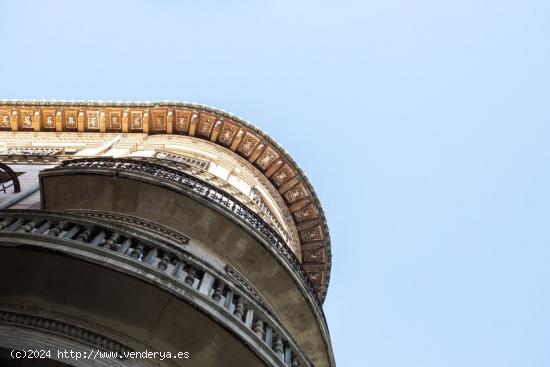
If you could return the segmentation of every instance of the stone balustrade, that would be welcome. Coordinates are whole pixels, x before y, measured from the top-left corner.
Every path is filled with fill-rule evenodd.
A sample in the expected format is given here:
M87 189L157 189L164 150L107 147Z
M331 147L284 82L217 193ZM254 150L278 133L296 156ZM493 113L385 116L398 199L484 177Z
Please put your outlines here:
M0 242L5 237L13 238L29 236L47 242L52 241L81 248L83 244L101 252L106 256L121 256L130 261L144 265L152 273L160 273L174 281L185 290L206 301L207 305L236 322L242 330L246 344L259 346L272 362L280 366L313 366L278 320L260 294L237 272L229 266L225 266L225 272L217 270L205 261L186 251L181 239L170 236L162 231L150 232L138 228L139 223L133 223L137 227L129 227L128 221L115 222L111 216L108 223L96 215L92 217L83 215L53 212L24 210L6 210L0 212Z

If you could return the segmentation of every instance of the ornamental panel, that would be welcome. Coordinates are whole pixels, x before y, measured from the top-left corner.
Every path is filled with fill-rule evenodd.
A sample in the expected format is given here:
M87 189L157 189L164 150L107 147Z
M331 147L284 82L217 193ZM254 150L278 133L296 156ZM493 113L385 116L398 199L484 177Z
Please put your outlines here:
M252 154L254 148L260 141L260 139L254 135L248 132L247 131L239 146L237 149L237 151L248 157Z
M99 111L87 111L87 117L86 130L99 130L99 122L100 120Z
M33 122L32 118L33 112L32 110L21 110L21 125L20 125L22 129L32 129L33 127Z
M108 116L109 116L108 126L109 130L121 130L122 114L120 111L111 111Z
M264 170L280 156L279 154L275 152L272 148L268 146L260 156L257 160L256 163L258 166Z
M3 128L11 128L10 119L10 111L8 110L0 110L0 127Z
M318 217L319 213L318 209L315 205L311 204L295 212L294 213L295 219L296 217L297 222L301 222L306 220L310 220Z
M321 227L320 225L315 227L314 227L300 232L300 235L303 241L319 241L323 240L323 232Z
M272 177L273 182L278 186L280 186L286 182L290 179L295 176L294 172L286 162Z
M45 129L55 129L55 117L56 111L54 110L43 110L42 119L42 127Z
M160 131L166 131L167 126L166 119L166 110L155 110L151 112L152 118L153 127L153 131L159 132Z
M204 136L205 137L209 137L216 120L216 116L209 114L201 113L200 115L199 122L198 135Z
M77 114L78 114L77 110L65 110L65 128L69 130L76 130L78 121L77 118Z
M312 262L323 263L325 260L325 253L323 247L315 249L302 251L302 258L304 262Z
M143 112L141 111L133 111L131 112L130 121L130 130L135 131L141 131L143 128Z
M185 133L189 132L189 127L191 116L191 111L187 110L176 110L176 121L175 128L176 132Z
M218 140L221 143L228 146L230 144L238 130L238 128L236 125L226 122L224 122L223 126L219 135Z
M285 193L284 196L285 200L290 204L295 202L308 196L308 193L303 184L304 183L299 183Z

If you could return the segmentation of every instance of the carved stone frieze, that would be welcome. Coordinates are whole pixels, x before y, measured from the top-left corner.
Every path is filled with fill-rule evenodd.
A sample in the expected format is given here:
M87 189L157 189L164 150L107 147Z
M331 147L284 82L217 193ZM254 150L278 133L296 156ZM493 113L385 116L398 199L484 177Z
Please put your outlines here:
M247 132L241 142L238 148L237 147L237 151L248 157L252 154L253 148L259 143L260 139L254 135L250 133Z
M109 129L112 130L119 130L121 129L122 115L120 111L111 111L109 114Z
M286 201L290 204L308 196L307 192L303 184L304 183L299 183L284 194Z
M166 111L162 110L156 110L152 112L153 131L166 131L167 124L166 121Z
M294 212L294 215L297 221L300 222L307 220L313 219L318 217L319 213L318 209L315 205L311 204L307 206Z
M130 130L136 131L139 130L141 131L143 128L143 112L141 111L132 111L130 115Z
M209 137L215 122L215 116L209 114L201 113L200 116L199 122L198 135L204 136L205 137Z
M21 128L24 129L32 129L33 127L33 120L32 122L33 111L31 110L22 110L21 117Z
M189 127L191 116L191 111L185 110L176 110L176 117L175 130L178 132L187 132L189 131Z
M324 248L320 247L316 249L304 250L302 253L302 259L304 263L308 262L321 263L325 261L325 257Z
M42 127L45 129L55 129L56 125L55 124L55 117L56 111L54 110L44 110L42 116L43 120L42 123Z
M75 110L68 110L70 111L65 111L65 128L71 130L77 129L77 111Z
M272 179L277 186L281 186L283 184L291 178L295 176L295 174L288 164L284 164L272 177Z
M270 164L274 162L280 155L279 154L275 152L275 150L268 146L256 161L257 165L264 170L268 168Z
M6 109L2 109L1 111L0 109L0 127L3 128L9 128L11 127L10 118L10 110Z
M323 240L323 232L321 226L316 226L316 227L301 231L300 233L302 241L319 241Z
M87 122L86 129L89 130L99 130L99 119L100 119L99 115L99 111L87 111Z
M236 125L226 122L224 122L224 123L219 136L218 139L223 145L230 145L234 137L238 130L238 128Z

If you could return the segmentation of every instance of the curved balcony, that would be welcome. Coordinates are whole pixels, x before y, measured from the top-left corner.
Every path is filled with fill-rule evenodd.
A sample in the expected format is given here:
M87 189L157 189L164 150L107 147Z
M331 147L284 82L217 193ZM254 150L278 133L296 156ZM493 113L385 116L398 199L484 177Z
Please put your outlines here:
M1 307L5 304L52 308L60 307L69 310L77 310L104 326L104 313L115 314L122 312L113 326L153 348L177 348L182 341L201 339L190 353L202 355L191 361L194 366L226 365L231 366L257 365L257 360L268 366L313 366L305 354L259 293L239 272L227 265L222 272L185 249L188 238L162 226L127 217L94 218L74 214L21 210L7 210L0 213L0 273L9 273L11 281L2 285ZM0 323L18 324L18 320L37 329L50 329L58 333L75 328L63 321L56 321L61 327L53 330L50 323L31 322L33 318L39 320L42 316L23 315L19 312L0 310ZM148 295L152 292L145 283L161 289L175 298L162 307L163 317L152 315L156 320L156 324L147 324L139 312L129 312L143 307L150 314L155 308ZM118 342L112 335L89 339L93 332L77 332L80 328L68 333L74 339L81 335L83 344L113 351L108 345L115 345L114 350L132 350L130 343ZM141 280L143 284L121 289L143 291L108 296L108 309L89 302L107 291L126 282L121 274ZM95 268L93 282L86 282L90 277L79 260L116 271L117 275L102 275ZM82 285L54 274L61 263L64 270L79 269ZM180 327L182 320L198 320L200 316L190 315L198 311L206 315L215 322L202 321L199 329ZM199 349L202 342L208 345L208 338L217 340L218 353L205 353ZM170 306L182 300L193 307ZM161 319L176 326L157 327ZM204 330L207 338L196 335L196 330ZM57 282L56 287L43 287L50 282ZM34 286L33 279L40 276L39 285ZM103 279L112 281L105 289ZM79 299L83 304L70 306ZM217 325L221 325L225 331L219 331ZM30 299L25 292L33 295Z
M294 254L275 230L268 225L255 213L226 192L179 169L167 166L160 159L129 159L92 158L66 161L60 166L43 171L40 176L43 208L50 210L81 211L83 207L97 215L130 215L163 225L177 232L182 232L196 238L243 274L261 291L283 324L296 339L313 362L319 366L330 366L334 364L328 331L320 303L311 280Z
M119 171L129 171L174 182L181 185L194 195L198 195L221 210L227 213L244 225L253 233L260 233L283 258L291 265L293 269L302 279L315 302L321 308L321 304L314 286L299 260L294 254L286 242L280 235L257 214L230 194L205 181L184 172L180 169L170 167L166 164L174 164L160 159L148 158L117 159L111 158L89 158L64 161L61 166L49 171L67 168L72 171L76 169L111 169Z

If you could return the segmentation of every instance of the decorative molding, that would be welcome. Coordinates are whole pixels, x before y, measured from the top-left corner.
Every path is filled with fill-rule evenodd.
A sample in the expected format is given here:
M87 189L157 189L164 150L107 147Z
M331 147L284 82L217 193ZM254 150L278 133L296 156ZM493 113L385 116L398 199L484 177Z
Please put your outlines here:
M15 156L53 156L58 155L63 153L63 148L49 148L27 147L13 147L1 152L0 151L0 155Z
M249 295L253 297L256 301L258 303L263 306L266 311L270 313L274 317L276 317L274 311L269 307L267 302L256 288L241 274L235 269L228 264L224 268L224 269L229 277L247 291Z
M160 234L174 240L182 245L187 245L190 241L189 237L153 222L143 220L143 219L134 217L127 215L89 211L84 209L82 210L70 210L70 212L89 217L112 221L117 221L141 228L141 229L145 228L150 231Z
M173 161L185 164L189 166L198 168L203 170L207 170L209 166L210 163L211 162L195 158L188 157L183 155L170 152L162 151L156 151L152 157Z
M11 311L4 310L0 310L0 323L37 330L44 332L61 336L65 338L71 339L98 349L108 351L118 352L120 356L119 358L123 358L122 353L134 351L127 346L114 340L79 326L77 326L61 321L43 317Z

